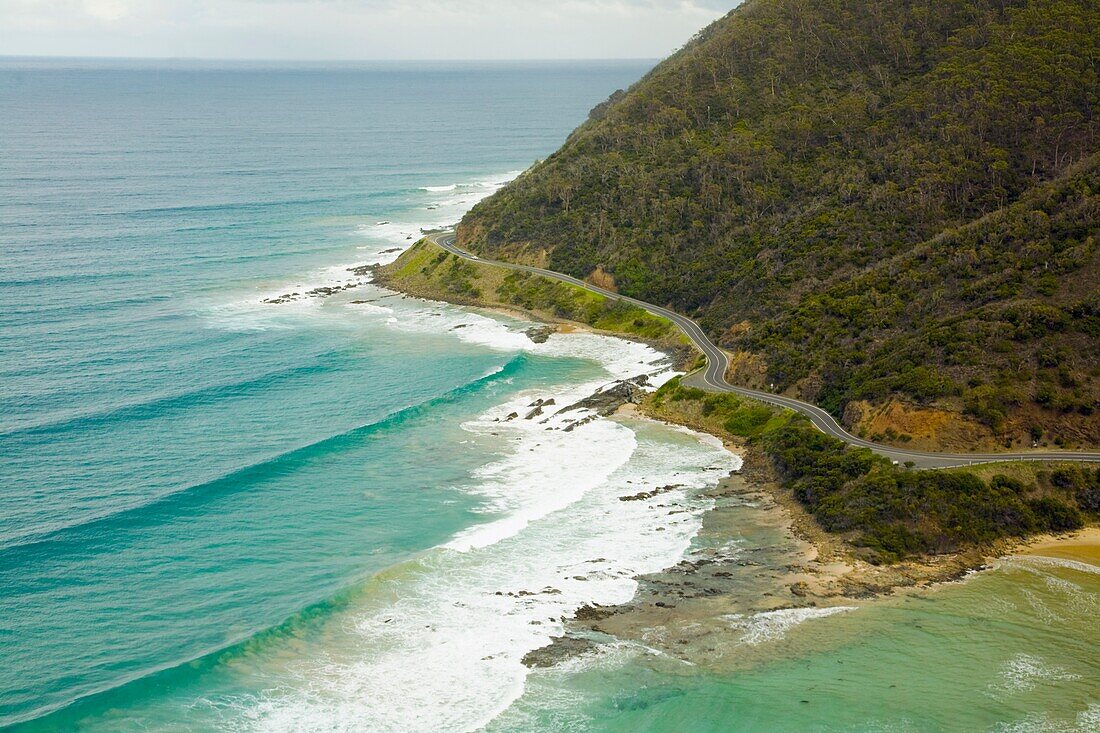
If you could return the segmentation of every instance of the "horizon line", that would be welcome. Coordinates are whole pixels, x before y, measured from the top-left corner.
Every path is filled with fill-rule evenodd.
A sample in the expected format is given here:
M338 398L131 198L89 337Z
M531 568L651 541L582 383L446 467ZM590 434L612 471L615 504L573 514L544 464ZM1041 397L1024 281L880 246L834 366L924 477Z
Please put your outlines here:
M141 61L164 62L200 62L320 64L399 63L504 63L527 62L545 63L550 62L608 62L659 61L662 57L527 57L505 58L363 58L349 59L333 58L317 59L295 58L168 56L55 55L51 54L0 54L0 60L59 60L82 61Z

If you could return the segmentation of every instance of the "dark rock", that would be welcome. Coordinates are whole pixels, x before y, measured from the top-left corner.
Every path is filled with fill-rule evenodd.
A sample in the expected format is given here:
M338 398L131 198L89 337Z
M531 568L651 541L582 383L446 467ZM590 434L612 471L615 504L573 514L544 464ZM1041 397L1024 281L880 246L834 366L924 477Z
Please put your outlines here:
M582 426L591 422L597 418L597 416L590 416L580 420L572 423L563 429L566 432L570 432L576 428Z
M619 501L638 501L650 499L660 494L682 487L680 484L673 484L659 487L650 491L645 491L629 496L620 496Z
M630 381L619 381L601 390L590 396L559 410L556 414L581 409L590 409L602 416L612 415L621 405L628 403L639 404L644 396L644 393L638 385Z
M577 609L574 615L574 618L581 621L597 621L602 620L614 615L615 611L612 607L606 607L598 605L586 604Z
M527 329L523 332L535 343L544 343L549 339L550 335L554 332L554 328L550 326L536 326Z
M561 662L589 651L597 646L588 639L566 636L553 637L550 644L527 653L522 659L522 663L529 668L539 667L544 668L551 667Z

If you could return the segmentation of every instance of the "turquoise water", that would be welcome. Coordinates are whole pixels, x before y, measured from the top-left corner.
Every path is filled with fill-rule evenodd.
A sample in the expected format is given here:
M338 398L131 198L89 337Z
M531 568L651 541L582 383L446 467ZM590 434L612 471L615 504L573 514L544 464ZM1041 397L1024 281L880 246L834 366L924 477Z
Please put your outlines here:
M264 296L350 277L345 266L370 261L423 226L452 220L511 172L552 151L594 103L643 73L644 63L353 67L219 67L5 60L0 67L0 242L0 504L0 722L27 718L240 643L310 607L324 608L368 576L438 544L483 518L480 498L466 490L473 471L506 449L487 435L474 440L460 425L517 391L607 375L592 359L532 355L457 339L443 329L404 330L345 304L314 299L282 308L259 303Z
M595 103L644 73L647 63L288 66L2 60L0 68L0 725L28 731L632 731L1097 730L1100 575L1081 566L1020 560L930 595L858 604L840 614L716 619L721 664L693 665L631 644L613 644L557 669L527 672L519 659L563 631L563 623L582 603L623 603L634 595L633 576L670 566L694 550L706 501L696 496L739 462L706 437L640 420L598 420L565 432L573 414L534 413L539 398L565 407L615 377L669 374L659 354L639 345L583 334L556 335L539 346L522 334L527 322L399 297L376 288L354 266L390 260L425 227L448 223L531 162L552 152ZM621 502L618 497L676 484L651 502ZM748 531L754 517L745 513L744 548L777 541Z
M920 732L985 731L1001 733L1089 733L1100 729L1100 636L1096 622L1100 608L1100 571L1094 566L1021 558L1002 561L992 571L929 593L857 603L846 611L787 627L764 614L745 623L730 620L725 666L706 669L621 648L588 665L533 674L524 698L486 730L494 732L529 730L635 732L686 730L701 732Z

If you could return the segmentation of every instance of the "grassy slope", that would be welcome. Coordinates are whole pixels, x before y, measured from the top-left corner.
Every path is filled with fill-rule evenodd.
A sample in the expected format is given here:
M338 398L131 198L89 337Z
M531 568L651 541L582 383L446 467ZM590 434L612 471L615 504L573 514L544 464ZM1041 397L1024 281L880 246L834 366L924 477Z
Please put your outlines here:
M823 404L840 417L850 405L905 403L871 430L888 435L908 432L903 417L949 415L953 425L942 428L932 419L922 444L950 443L950 435L987 445L1046 443L1100 445L1100 331L1097 326L1100 222L1100 124L1095 113L1100 96L1100 6L1090 0L749 0L625 92L599 106L558 152L470 212L458 230L461 244L495 256L541 262L580 277L607 271L622 292L692 313L729 348L747 355L742 382L768 383ZM873 410L850 409L852 422Z
M378 274L380 281L416 295L472 305L521 309L547 320L566 320L584 324L598 330L620 334L671 347L683 347L688 343L673 323L634 306L606 298L578 287L543 277L464 260L443 250L427 240L421 240Z

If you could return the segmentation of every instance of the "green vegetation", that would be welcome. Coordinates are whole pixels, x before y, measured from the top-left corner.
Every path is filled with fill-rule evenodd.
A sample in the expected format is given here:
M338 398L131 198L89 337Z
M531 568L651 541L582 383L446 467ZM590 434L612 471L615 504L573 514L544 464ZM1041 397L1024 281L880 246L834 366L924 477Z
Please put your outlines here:
M427 240L421 240L396 261L379 272L379 279L415 294L475 305L519 308L547 318L574 321L601 330L628 335L673 346L684 345L686 341L676 326L669 321L623 301L602 296L579 287L533 274L515 271L463 259L444 250Z
M1030 404L1045 423L1053 417L1074 418L1080 424L1094 423L1097 389L1090 371L1098 355L1097 340L1100 335L1100 301L1094 282L1098 239L1095 235L1100 207L1100 165L1081 166L1054 183L1038 186L1019 202L963 228L947 231L919 248L805 297L794 307L775 316L743 339L743 346L768 353L772 380L784 388L813 373L825 378L816 400L837 412L850 399L879 400L899 392L922 404L954 396L965 411L1000 434L1014 411ZM910 302L912 293L933 293L931 302ZM1057 298L1044 295L1045 290L1058 291L1060 282L1065 289ZM1021 440L1029 425L1020 424L1015 429Z
M783 482L826 530L849 534L854 545L865 547L872 562L893 562L917 555L946 553L1008 537L1021 537L1040 531L1060 532L1080 528L1085 522L1083 509L1096 512L1080 501L1076 488L1024 483L1000 472L987 481L966 470L915 471L898 467L864 449L853 449L804 423L770 434L764 447L775 462ZM1091 470L1082 475L1082 497L1100 489L1100 475Z
M703 427L719 434L723 432L742 438L756 438L770 433L789 423L797 415L792 411L769 407L762 403L729 393L713 393L694 388L684 386L679 377L675 377L660 387L650 398L651 406L659 411L667 403L697 403L699 421L704 423Z
M750 0L710 27L630 89L599 105L560 150L469 213L458 230L461 244L496 257L538 261L582 278L602 267L622 292L695 315L725 346L764 357L767 382L828 407L838 417L850 401L895 399L939 407L981 424L998 443L1100 444L1100 251L1100 33L1100 5L1093 0L823 0Z
M915 471L894 464L864 448L853 448L817 430L802 416L727 394L712 394L684 386L677 378L665 384L649 399L658 414L671 403L683 414L697 414L731 434L748 438L772 459L782 483L827 531L843 534L873 562L890 563L924 554L940 554L989 543L1004 537L1020 537L1043 531L1059 532L1082 527L1088 515L1100 516L1100 470L1069 465L1050 470L1037 464L1011 463L935 471Z
M584 323L600 330L634 335L653 341L672 339L684 341L676 326L669 321L623 301L610 299L570 284L523 272L509 272L496 291L502 302L534 312L549 313L558 318Z

